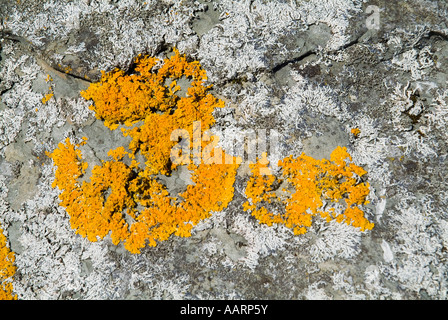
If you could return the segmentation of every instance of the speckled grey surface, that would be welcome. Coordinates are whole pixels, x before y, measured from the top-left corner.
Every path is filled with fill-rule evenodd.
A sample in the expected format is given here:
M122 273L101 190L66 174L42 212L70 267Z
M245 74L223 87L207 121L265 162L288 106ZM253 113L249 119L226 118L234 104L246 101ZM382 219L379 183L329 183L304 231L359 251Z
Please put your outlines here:
M447 299L448 197L447 177L448 101L447 75L448 65L448 5L443 1L416 0L402 1L299 0L283 1L136 1L79 0L69 1L1 1L0 7L1 31L0 92L0 223L16 256L17 272L12 282L19 299ZM133 255L106 239L93 243L75 234L65 210L58 205L58 190L52 188L53 166L45 151L51 151L66 137L90 137L82 153L91 164L104 159L108 150L125 142L118 131L109 131L98 121L78 93L100 77L100 70L127 69L136 54L145 53L162 57L173 47L199 61L206 71L215 94L226 102L225 108L216 112L215 132L221 135L223 148L227 148L247 129L265 129L278 131L281 156L304 152L316 158L327 158L337 145L346 146L356 163L367 169L371 190L365 215L375 224L373 230L364 232L347 225L316 220L306 235L295 236L286 227L261 225L242 208L247 174L242 170L236 180L234 198L229 207L197 225L189 238L172 237L154 248L145 248L141 254ZM174 192L188 183L188 172L181 172L167 183ZM55 96L45 104L40 101L52 88ZM357 139L350 133L353 127L362 131ZM377 29L365 23L377 17ZM54 81L45 81L48 74Z

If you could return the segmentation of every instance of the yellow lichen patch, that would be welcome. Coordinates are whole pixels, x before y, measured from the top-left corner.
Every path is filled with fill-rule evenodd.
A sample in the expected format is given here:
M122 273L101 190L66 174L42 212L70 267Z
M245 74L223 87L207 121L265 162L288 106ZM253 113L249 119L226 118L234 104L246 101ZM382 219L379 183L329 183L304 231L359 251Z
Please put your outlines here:
M3 233L3 231L0 227L0 300L16 300L17 296L13 292L13 286L11 282L17 268L14 265L15 257L14 253L8 248L7 244L7 240Z
M121 133L132 138L127 150L121 145L107 153L112 159L92 168L92 174L88 181L79 182L87 167L87 163L83 162L79 146L71 143L69 138L50 154L56 168L54 185L62 191L60 195L61 203L69 214L72 228L93 242L110 234L114 245L123 242L126 249L137 254L146 245L155 246L157 242L166 240L172 235L186 237L191 235L191 228L214 211L219 211L226 207L233 197L233 186L238 166L236 159L230 164L217 164L206 161L191 163L189 168L192 172L192 184L188 185L185 191L176 196L170 195L165 185L158 180L159 175L170 175L178 166L170 160L171 150L178 142L169 138L175 129L185 129L190 137L190 151L197 143L193 137L204 134L215 122L212 112L225 104L208 92L209 86L202 85L206 78L205 72L197 62L190 62L176 50L174 55L164 61L156 71L157 58L139 56L136 60L135 74L130 75L117 69L109 73L103 73L101 81L93 84L80 94L86 99L92 99L94 103L92 108L105 125L112 130L122 124ZM192 80L184 98L175 94L180 89L175 80L185 77ZM141 169L135 159L137 151L145 157L145 166ZM215 157L229 157L216 147L211 153ZM203 150L210 144L200 140L199 146ZM124 164L124 155L132 160L130 165Z
M273 200L277 198L273 191L272 186L276 179L275 175L265 175L264 173L268 167L268 161L262 161L267 155L263 154L261 159L254 164L249 165L252 175L248 182L245 193L249 201L243 204L243 209L246 211L251 210L253 216L255 216L260 222L270 226L274 223L282 223L281 216L271 213L262 205L264 201L269 203Z
M287 190L283 190L289 195L284 199L280 199L273 190L273 186L277 179L273 176L264 176L260 174L260 168L267 165L262 165L258 162L251 165L252 175L245 190L249 201L242 206L245 211L249 211L262 223L270 225L274 223L281 223L294 230L295 235L307 232L307 228L312 225L312 217L318 214L328 220L335 219L339 222L344 222L355 227L359 227L363 231L372 229L374 225L364 217L364 213L358 206L369 203L366 199L369 192L369 183L360 182L360 177L367 173L364 169L352 163L351 157L345 148L337 147L331 154L330 160L324 159L318 160L303 154L296 158L289 156L279 162L282 172L282 177L291 187ZM333 208L324 209L324 203L335 203L340 201L345 203L345 210L336 216ZM275 201L283 204L282 212L269 212L266 208L266 204Z
M59 65L57 66L63 70L63 72L68 73L72 71L72 68L69 66L65 66L64 68L61 64L57 64Z
M112 157L113 159L117 161L122 159L127 153L124 147L122 146L121 146L117 148L108 152L108 156Z
M227 206L233 197L234 190L233 186L238 165L234 164L201 164L197 166L192 165L193 173L192 177L193 185L188 185L187 190L176 197L170 197L165 186L152 177L146 177L143 171L138 172L137 168L132 168L119 161L123 150L114 150L110 154L118 157L111 161L106 161L100 166L95 166L92 170L92 175L89 181L79 184L77 179L86 171L86 163L81 160L78 146L72 144L68 138L64 144L60 144L50 156L57 167L54 184L63 191L60 195L61 205L65 207L70 217L71 226L76 232L92 241L103 238L110 233L114 245L125 240L125 248L134 253L138 253L147 243L151 246L155 246L157 241L164 241L172 234L179 236L189 236L191 227L203 219L209 217L211 212L221 210ZM129 226L123 217L125 211L134 222ZM137 211L137 205L144 207L142 211Z
M165 59L163 65L157 70L153 70L158 60L152 57L137 57L136 62L135 74L127 75L121 70L115 70L109 73L103 73L101 81L93 84L80 94L86 99L92 99L94 103L92 107L99 119L104 120L104 124L111 129L116 129L120 123L130 128L128 129L122 128L124 135L132 138L129 148L133 153L140 151L146 158L146 170L149 175L160 173L165 174L176 167L176 163L170 168L170 151L177 142L169 138L174 129L186 129L193 137L193 122L201 120L201 132L208 130L215 122L212 111L223 106L222 102L206 91L211 87L202 85L207 78L205 72L196 61L190 62L175 49L175 54L169 58ZM186 97L180 97L175 93L180 89L176 82L181 76L192 80L191 85L188 89ZM143 121L143 124L137 127L132 126L139 121ZM172 81L168 86L166 83L168 79Z
M355 138L358 137L361 132L362 131L358 128L353 128L352 127L351 132Z
M149 246L155 246L157 241L163 241L173 234L177 236L186 237L191 236L191 228L203 219L208 218L213 211L219 211L226 207L233 197L234 190L233 185L236 173L237 165L228 165L220 164L216 165L206 164L201 164L194 170L192 179L195 185L189 185L186 191L182 193L177 197L170 197L164 185L154 180L140 178L133 180L131 188L136 196L136 201L146 208L137 214L135 218L136 222L131 225L130 234L124 245L131 252L136 253L148 242Z
M53 96L54 95L52 91L49 92L49 93L44 96L41 100L42 104L46 104Z

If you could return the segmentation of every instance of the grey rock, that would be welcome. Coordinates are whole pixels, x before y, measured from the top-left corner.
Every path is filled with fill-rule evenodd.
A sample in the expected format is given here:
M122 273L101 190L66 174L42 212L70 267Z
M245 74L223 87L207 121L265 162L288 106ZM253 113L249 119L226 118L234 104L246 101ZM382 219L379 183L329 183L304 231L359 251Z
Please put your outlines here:
M315 0L301 1L150 1L146 4L135 1L113 1L78 0L59 2L1 1L0 120L0 223L7 232L10 248L15 252L18 274L13 283L20 299L369 299L447 299L446 261L448 250L447 191L448 52L447 3L440 1L341 1L328 3ZM154 247L144 248L141 254L131 255L122 245L113 245L109 237L92 243L75 233L64 209L58 205L58 191L52 188L51 160L45 155L67 137L78 139L85 135L89 141L80 149L89 166L82 179L89 180L91 168L107 158L108 150L130 143L118 130L110 131L92 113L78 93L101 78L101 72L120 68L132 73L133 59L139 54L167 56L173 46L201 63L207 71L214 94L226 102L226 107L215 112L217 129L232 129L235 135L249 129L276 129L280 134L279 149L284 156L306 154L319 159L328 158L336 146L346 146L356 162L369 172L363 179L371 185L370 203L364 207L368 219L376 223L372 231L360 232L345 225L327 223L317 216L307 235L294 236L288 228L262 226L241 205L247 201L244 191L250 174L246 163L241 167L236 178L234 199L223 212L218 212L194 227L192 236L187 238L172 237ZM191 172L185 167L180 167L169 176L158 176L175 197L191 184ZM379 10L379 29L368 29L369 5ZM55 96L45 105L39 101L51 88ZM190 80L180 78L181 96L185 94ZM357 137L350 132L355 127L362 130ZM54 81L45 81L48 74Z

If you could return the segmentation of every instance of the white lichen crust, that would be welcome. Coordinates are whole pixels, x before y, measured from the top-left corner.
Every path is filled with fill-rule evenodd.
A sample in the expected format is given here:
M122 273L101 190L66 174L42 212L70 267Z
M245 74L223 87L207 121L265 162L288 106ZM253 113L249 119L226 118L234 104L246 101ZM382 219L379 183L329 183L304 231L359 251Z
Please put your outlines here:
M15 255L17 272L12 284L19 299L404 299L447 299L448 214L447 162L448 138L448 52L447 5L439 1L411 0L398 8L386 1L380 11L380 29L366 29L366 1L352 0L262 1L127 0L123 1L91 0L53 1L10 1L1 8L0 111L0 224ZM117 67L132 72L132 60L140 53L166 57L173 46L199 62L205 69L214 94L225 101L225 107L214 112L216 123L211 131L220 138L219 145L230 155L244 155L244 143L261 143L260 132L276 138L277 145L269 148L268 160L272 163L288 155L299 156L303 151L317 158L328 158L336 145L346 146L355 164L368 171L363 181L369 182L370 190L364 210L366 217L375 224L374 229L364 232L347 224L316 217L307 233L298 236L285 226L261 224L242 208L249 172L242 167L236 178L234 198L229 207L196 224L189 238L173 237L135 256L112 243L110 237L93 243L76 234L64 209L59 204L60 190L52 188L54 169L52 161L46 154L67 137L76 142L89 133L93 135L83 151L90 163L100 163L101 156L123 139L117 132L106 131L79 93L100 77L100 70L110 71ZM342 202L334 205L337 215L344 209ZM279 174L279 169L273 165L273 174Z

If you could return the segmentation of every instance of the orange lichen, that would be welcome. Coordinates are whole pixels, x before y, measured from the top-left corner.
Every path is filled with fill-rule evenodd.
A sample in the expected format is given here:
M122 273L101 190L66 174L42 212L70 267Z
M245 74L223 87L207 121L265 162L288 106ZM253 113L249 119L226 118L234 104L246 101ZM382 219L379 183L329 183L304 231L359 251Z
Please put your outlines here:
M197 61L190 62L175 49L174 55L161 61L153 57L139 56L135 61L135 73L130 74L118 69L103 74L100 81L81 93L84 98L93 100L92 108L97 116L109 129L114 130L121 126L122 134L132 139L127 147L121 146L107 152L110 159L92 168L90 178L83 177L89 165L82 159L81 146L87 142L87 138L77 145L68 138L49 154L56 167L53 186L61 189L60 200L70 217L71 226L76 232L92 241L96 241L110 235L113 244L123 242L126 249L137 254L145 245L154 246L159 242L166 240L172 235L184 237L190 236L192 227L215 211L223 210L233 198L236 171L241 159L229 156L217 147L218 137L208 135L207 131L215 122L212 112L217 108L223 107L224 103L208 92L211 86L205 86L206 74ZM367 171L355 165L345 148L337 147L329 159L317 160L304 154L297 158L288 157L279 162L283 176L278 180L270 171L266 155L250 166L252 174L246 189L247 202L243 204L244 211L250 211L262 224L282 224L293 229L296 234L305 233L312 223L313 216L319 214L326 219L347 223L364 231L373 227L359 207L367 202L366 198L369 192L369 184L360 181ZM192 181L181 194L173 195L161 181L160 176L170 176L180 165L188 163ZM182 154L182 161L173 161L173 150L183 141L187 147L188 154ZM177 94L181 89L177 83L180 79L192 82L184 97ZM344 202L345 210L340 213L328 203ZM276 185L286 185L284 196L278 194ZM184 130L180 138L172 139L173 132L179 129ZM135 160L138 152L144 157L146 163L140 164Z
M49 155L53 159L56 169L53 187L57 187L62 191L60 195L61 203L69 214L72 228L93 242L110 234L113 244L124 242L125 249L137 254L146 244L153 246L173 235L186 237L190 235L192 226L210 216L211 212L221 210L226 207L233 197L233 186L238 165L235 160L232 164L216 164L203 161L190 165L192 183L179 196L172 196L156 176L163 175L169 176L179 166L170 160L171 150L178 142L170 139L173 130L184 128L190 136L190 147L198 143L192 139L198 134L202 134L214 124L213 109L224 106L223 102L207 92L210 87L202 85L206 79L205 72L197 62L190 62L175 49L175 54L164 60L159 69L155 70L156 58L139 56L136 60L135 74L129 74L117 69L109 73L103 73L101 81L93 84L80 94L86 99L92 99L94 103L92 107L98 119L104 120L104 124L112 130L123 124L122 133L132 138L127 150L122 146L108 152L112 159L92 168L90 179L81 183L79 178L86 173L87 163L82 161L80 145L74 144L68 139ZM175 81L183 77L190 79L191 83L184 98L175 93L181 89ZM142 169L134 159L137 152L141 153L146 160ZM227 156L218 148L214 148L212 154ZM130 166L124 163L125 155L132 159ZM199 146L203 149L209 145L199 140ZM193 125L200 121L200 127Z
M276 179L275 175L265 175L264 173L268 167L268 161L262 161L266 159L266 153L263 153L262 158L254 164L251 164L250 167L252 174L245 191L247 197L249 201L243 204L244 211L252 210L252 215L256 217L260 222L270 226L274 223L281 223L281 217L267 211L266 207L258 205L264 202L272 203L270 202L277 197L275 194L272 186Z
M0 300L17 300L17 295L13 294L13 286L11 282L17 268L14 265L15 257L14 253L8 248L7 244L7 240L3 233L3 231L0 227Z
M57 66L63 70L63 72L68 73L72 71L72 68L69 66L65 66L64 68L61 64L57 64L59 65Z
M53 96L54 95L52 91L49 92L49 93L44 96L41 100L42 104L46 104Z
M204 86L203 82L207 79L205 72L196 61L190 62L175 49L175 54L164 62L158 70L153 70L157 62L157 58L149 57L138 57L136 61L135 74L127 75L121 70L115 70L109 73L104 73L100 82L93 84L85 91L81 92L82 97L95 101L92 107L99 119L104 120L104 124L111 129L116 129L120 124L124 124L128 129L122 128L124 135L132 138L129 148L132 153L140 152L146 157L146 173L150 175L158 173L167 174L171 169L175 169L176 164L171 164L169 155L176 141L171 141L170 136L173 130L181 128L188 130L191 138L193 134L193 122L201 120L201 134L209 129L215 122L212 112L215 108L223 107L224 103L206 91L212 86ZM191 80L191 85L187 91L187 96L181 97L175 94L180 88L175 81L183 77ZM132 126L139 121L144 121L139 127ZM172 82L166 85L168 79Z
M130 234L124 246L131 252L138 252L137 248L142 248L147 240L150 246L156 246L156 240L162 241L167 239L172 234L178 236L187 237L191 235L191 228L203 219L208 218L213 211L219 211L226 207L233 198L233 186L236 173L237 165L211 164L202 164L198 166L192 165L194 170L192 177L193 185L188 185L187 190L176 197L170 197L164 185L154 180L142 178L138 178L132 181L130 189L136 195L136 199L145 209L136 216L136 222L130 227Z
M362 131L358 128L353 128L352 127L351 132L355 138L358 137L358 136L361 132Z
M252 174L246 189L246 196L250 200L243 205L244 211L250 211L262 223L270 225L274 223L283 224L293 229L295 234L302 234L307 232L307 228L311 226L313 216L319 214L328 221L335 219L339 222L344 222L355 227L359 227L363 231L372 229L374 225L364 217L364 213L358 206L369 203L366 199L369 192L369 184L365 182L360 182L360 178L367 173L364 169L352 163L352 159L345 147L337 147L331 154L330 160L324 159L318 160L303 154L296 158L290 156L278 162L282 172L282 179L289 184L289 189L284 189L288 196L284 199L277 195L273 189L274 183L281 184L274 176L263 176L259 171L267 165L258 163L250 165ZM340 201L345 202L345 210L337 216L333 207L324 208L326 203L336 203ZM280 212L271 212L266 208L267 204L275 201L282 204L284 209Z

